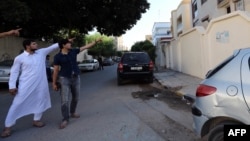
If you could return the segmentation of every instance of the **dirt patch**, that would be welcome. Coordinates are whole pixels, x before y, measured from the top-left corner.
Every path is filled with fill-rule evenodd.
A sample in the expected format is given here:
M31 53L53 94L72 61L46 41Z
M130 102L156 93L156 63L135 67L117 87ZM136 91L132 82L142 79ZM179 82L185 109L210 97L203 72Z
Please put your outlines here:
M174 91L178 89L175 88L174 90L172 89L165 88L161 86L155 85L156 86L150 85L141 85L139 86L143 89L141 91L133 92L131 94L133 98L140 98L143 100L148 100L153 98L164 102L170 107L174 109L183 110L191 111L190 110L191 106L191 102L186 100L183 96L178 94L178 93Z
M185 116L189 116L191 114L185 114L191 112L191 103L185 99L184 100L183 96L177 93L178 88L170 89L162 86L156 83L154 83L150 85L146 84L144 85L142 84L140 85L141 89L140 91L132 92L131 94L133 98L141 99L145 101L152 99L156 99L157 100L162 101L168 105L167 108L168 109L170 108L174 110L168 114L164 114L165 118L166 119L148 120L151 119L152 114L145 114L145 112L139 113L141 112L136 112L137 116L156 132L168 141L183 140L190 141L201 141L195 134L192 130L186 127L187 124L183 124L183 122L188 123L189 125L189 121L186 120L191 118L185 118ZM179 115L180 110L183 116L184 114L184 118L182 118L174 119L174 117ZM158 114L154 114L155 116ZM153 107L156 108L158 107Z

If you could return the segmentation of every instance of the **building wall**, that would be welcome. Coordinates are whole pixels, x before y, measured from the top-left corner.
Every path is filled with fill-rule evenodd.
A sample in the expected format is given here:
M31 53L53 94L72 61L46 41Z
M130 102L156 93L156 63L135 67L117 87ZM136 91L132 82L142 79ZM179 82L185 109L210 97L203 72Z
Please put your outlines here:
M246 11L250 11L250 1L248 0L244 0L244 4L245 8Z
M196 27L187 31L180 36L178 40L172 40L170 45L171 49L171 53L172 61L171 69L172 69L194 76L201 78L205 78L206 73L217 65L222 61L231 55L232 55L235 49L250 47L250 39L249 41L250 33L250 14L247 12L239 11L235 11L235 12L216 18L211 21L206 30L203 26Z
M213 14L216 13L218 13L218 9L216 8L210 8L213 7L217 7L217 0L208 0L204 3L201 6L201 1L199 0L197 0L198 12L198 21L200 21L196 24L199 26L207 27L209 22L209 21L206 21L202 22L202 19L205 18L207 17L205 16L209 17L209 20L211 20L212 18L216 18L213 16L217 16Z
M250 47L250 39L249 41L250 33L250 25L249 21L250 13L246 11L250 11L250 0L240 0L234 3L233 0L225 0L225 4L219 7L216 0L207 0L202 6L199 0L183 0L176 9L171 12L171 28L173 36L173 39L170 44L170 55L166 53L166 59L170 57L170 68L178 71L192 75L197 77L204 78L207 72L208 71L217 65L223 60L232 54L235 49ZM198 8L197 18L200 22L193 23L192 11L192 4L196 1ZM239 7L242 9L237 9L237 6L240 2L243 3L243 7ZM202 18L207 17L205 16L209 16L209 20L202 22ZM227 13L227 9L228 5L230 8L232 13Z
M23 45L22 47L22 43L24 39L25 38L15 37L4 37L6 38L1 38L0 41L0 61L3 61L5 59L14 59L18 54L19 56L20 52L24 50ZM50 43L39 41L35 41L38 43L38 47L41 48L46 47L52 44ZM53 55L59 51L59 50L60 49L56 50L49 54L49 55L53 57ZM7 56L7 58L4 57Z
M22 50L24 49L22 45L24 38L18 37L7 37L5 38L0 38L0 61L2 61L8 59L13 59L18 55L19 55ZM85 59L89 59L93 57L87 54L87 50L84 51L78 54L77 59L77 61L81 61ZM40 48L47 47L53 43L44 42L40 41L35 41L38 43L38 47ZM51 64L53 61L54 55L60 51L61 50L57 49L49 54L51 56L50 59Z
M114 43L117 50L117 51L121 51L125 50L125 48L123 42L123 37L121 36L119 37L115 37L115 41L114 39L115 43Z
M171 68L171 53L170 46L170 42L167 43L164 43L164 49L165 55L164 53L165 57L165 61L163 62L167 63L162 65L165 65L165 68Z
M176 10L171 11L171 29L172 35L174 38L178 38L179 35L184 32L192 28L192 24L191 5L191 0L182 0L182 2L181 2Z
M170 22L155 22L152 29L152 42L153 44L156 48L155 52L156 56L155 61L155 66L157 69L160 68L166 68L167 63L166 62L166 44L164 43L170 42L166 39L172 38L171 27L171 26ZM167 40L164 40L165 39Z
M230 55L232 55L233 51L240 48L250 47L250 39L249 41L250 33L250 17L248 12L238 11L232 13L221 17L211 21L211 23L208 27L207 31L206 32L207 35L205 39L206 40L210 43L207 47L207 51L205 51L209 53L209 58L210 58L208 63L207 70L211 69L212 68Z
M203 41L204 28L202 28L196 27L189 31L188 31L181 35L180 40L180 53L182 53L178 56L181 56L181 69L178 71L184 72L188 74L191 74L195 76L201 76L202 63L202 59L200 58L204 57L201 52L203 45Z
M171 57L171 63L170 68L174 70L180 71L181 69L181 68L180 64L182 63L181 60L181 49L179 40L174 39L174 40L171 41L170 48L171 54L170 59Z
M171 10L171 31L173 38L177 38L177 19L176 21L177 17L177 10L173 10L172 12Z
M233 12L238 10L245 11L250 11L250 1L248 0L239 0L236 2L235 2L232 0L224 0L225 2L225 4L221 6L217 4L217 0L208 0L204 3L202 5L200 0L192 0L192 4L194 4L196 1L198 9L196 10L198 11L197 18L195 19L199 20L195 23L195 26L203 26L205 29L208 25L208 24L210 21L211 20L227 14L227 12L226 8L229 7L230 7L232 13ZM237 8L237 6L235 6L239 4L244 6L241 7L243 8ZM206 18L207 16L209 20L207 21L201 21Z

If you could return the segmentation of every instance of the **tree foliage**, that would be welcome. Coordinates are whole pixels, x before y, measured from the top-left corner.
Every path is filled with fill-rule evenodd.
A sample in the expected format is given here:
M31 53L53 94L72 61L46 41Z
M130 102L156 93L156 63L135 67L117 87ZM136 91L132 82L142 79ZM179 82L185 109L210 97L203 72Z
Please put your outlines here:
M44 0L40 1L32 0L2 0L0 3L0 10L1 26L6 29L9 28L13 28L13 26L18 26L23 28L22 36L26 37L41 38L41 37L48 38L52 37L62 29L67 29L64 31L68 31L69 37L72 30L76 30L80 33L86 34L87 33L95 28L102 34L118 36L124 34L128 30L132 28L141 17L142 14L146 12L150 5L146 0L62 0Z
M0 21L1 21L0 25L0 29L3 30L9 30L9 27L13 28L14 27L21 25L19 24L23 24L27 23L27 21L31 20L30 14L30 10L26 3L22 2L18 0L1 0L0 3Z
M114 39L111 37L106 36L99 34L101 33L97 33L95 34L86 36L86 43L89 43L95 41L96 39L101 37L102 38L102 42L101 42L97 44L93 47L89 49L88 50L88 54L94 56L102 56L107 57L114 56L116 52L116 49L114 47Z
M136 42L133 46L132 44L131 51L144 51L148 53L152 61L155 62L156 55L155 52L155 48L156 48L150 41L146 40L144 41Z

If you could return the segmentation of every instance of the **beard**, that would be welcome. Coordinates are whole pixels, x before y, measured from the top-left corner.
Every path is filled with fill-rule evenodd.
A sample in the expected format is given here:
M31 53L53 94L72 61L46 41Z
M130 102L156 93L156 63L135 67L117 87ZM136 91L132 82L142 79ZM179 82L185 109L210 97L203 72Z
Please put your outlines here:
M38 49L31 49L32 52L34 52Z

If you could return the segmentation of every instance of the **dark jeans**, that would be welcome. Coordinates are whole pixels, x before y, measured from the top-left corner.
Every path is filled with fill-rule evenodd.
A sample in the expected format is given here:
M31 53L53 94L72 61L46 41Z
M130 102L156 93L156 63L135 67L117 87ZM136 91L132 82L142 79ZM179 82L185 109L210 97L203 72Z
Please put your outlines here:
M63 122L64 120L68 121L69 119L70 114L71 114L75 113L79 97L80 91L80 77L78 74L77 76L73 76L70 78L63 77L59 77L59 81L61 84L60 94L61 96L61 110L63 118ZM71 101L69 106L70 97L71 95Z
M46 72L48 81L51 82L52 82L52 73L50 68L46 68Z

